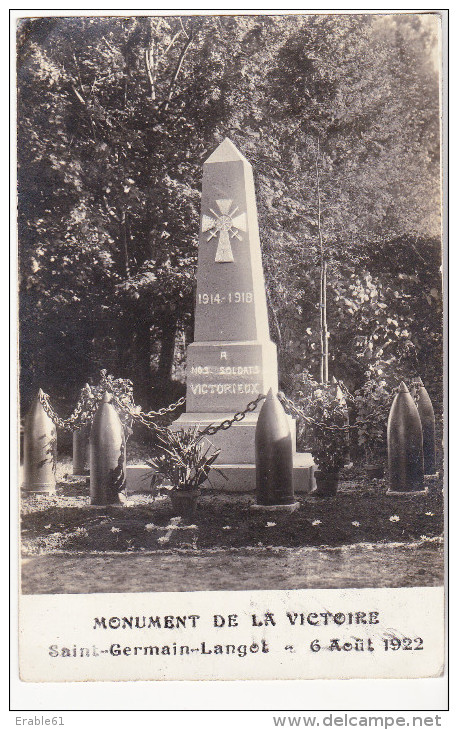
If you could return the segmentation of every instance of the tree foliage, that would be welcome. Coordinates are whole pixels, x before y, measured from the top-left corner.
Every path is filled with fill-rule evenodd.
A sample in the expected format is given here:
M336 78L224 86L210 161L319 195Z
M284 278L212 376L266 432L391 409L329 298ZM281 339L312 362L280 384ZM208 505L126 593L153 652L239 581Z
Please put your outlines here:
M401 362L430 385L440 363L441 341L439 90L436 64L438 24L437 15L389 15L98 17L41 18L21 21L18 30L18 117L21 362L23 391L26 402L39 385L70 405L82 384L102 367L134 381L137 401L145 405L172 398L184 343L192 338L193 301L202 163L224 136L229 136L253 164L255 174L272 335L279 345L281 378L287 386L289 374L306 368L317 376L319 262L317 179L321 190L323 241L327 257L331 371L354 387L361 386L367 372Z

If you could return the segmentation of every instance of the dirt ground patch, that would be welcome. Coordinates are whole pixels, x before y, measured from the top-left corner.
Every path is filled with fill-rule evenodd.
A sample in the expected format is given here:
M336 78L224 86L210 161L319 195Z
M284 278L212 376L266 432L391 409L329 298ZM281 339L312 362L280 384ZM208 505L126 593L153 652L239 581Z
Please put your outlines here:
M24 593L66 593L277 589L440 585L443 581L443 504L442 485L439 479L430 480L426 495L387 496L387 484L382 480L369 482L356 473L349 474L335 498L320 500L308 495L298 495L299 509L291 514L251 511L254 495L218 492L210 489L203 492L194 516L190 521L175 517L168 497L155 498L150 494L122 495L121 506L91 507L87 480L68 477L69 463L59 463L56 495L23 495L21 509L22 549L22 588Z
M152 495L133 494L118 507L93 508L89 503L89 488L85 480L59 480L56 496L25 495L22 504L22 553L24 557L63 550L67 552L107 551L132 552L143 550L198 549L260 547L340 546L361 543L374 543L426 541L441 535L443 530L443 510L442 489L439 480L430 481L428 494L392 497L386 494L387 487L383 480L366 483L355 480L342 483L335 498L318 500L308 495L298 495L299 509L292 514L254 512L249 509L255 498L251 495L222 493L209 490L203 493L191 523L174 517L168 496L154 500Z

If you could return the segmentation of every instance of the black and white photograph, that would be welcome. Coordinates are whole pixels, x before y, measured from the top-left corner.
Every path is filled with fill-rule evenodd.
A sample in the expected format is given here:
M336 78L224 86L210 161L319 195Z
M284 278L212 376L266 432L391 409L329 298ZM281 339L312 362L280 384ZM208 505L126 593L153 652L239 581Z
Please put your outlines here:
M320 677L429 677L443 671L444 501L444 290L443 13L414 11L170 14L19 14L16 21L18 320L18 483L20 522L20 631L29 634L46 601L89 600L91 646L74 637L71 622L47 642L43 669L38 649L20 654L20 672L26 682L134 678L136 664L140 678L191 678L193 651L200 663L196 678L274 678L271 632L283 635L279 676L289 679ZM422 604L439 619L429 622L430 637L409 621ZM207 640L197 603L204 594L211 610L212 632ZM146 593L150 605L165 606L165 593L176 610L136 608ZM118 594L125 612L101 607ZM301 669L298 635L311 657ZM241 600L251 623L243 639ZM97 674L98 651L107 669Z

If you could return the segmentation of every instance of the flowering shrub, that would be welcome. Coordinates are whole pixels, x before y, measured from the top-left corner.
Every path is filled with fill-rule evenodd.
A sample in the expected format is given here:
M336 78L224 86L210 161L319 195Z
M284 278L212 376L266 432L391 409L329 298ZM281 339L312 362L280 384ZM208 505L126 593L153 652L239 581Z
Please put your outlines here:
M100 381L95 385L91 386L86 384L82 390L81 395L83 399L83 407L79 419L81 423L91 423L94 414L106 390L114 396L112 403L119 416L123 426L126 439L131 435L133 420L132 413L141 411L140 406L135 406L133 395L133 384L131 380L120 378L116 379L105 370L100 370Z
M141 410L140 406L135 406L133 394L133 384L131 380L120 378L115 379L113 375L107 374L106 370L100 371L100 380L98 384L92 387L93 396L98 400L102 397L105 391L109 392L114 396L113 405L117 411L124 428L126 439L131 435L132 431L133 418L131 414Z
M383 371L371 373L368 370L368 378L362 387L354 395L354 406L356 410L356 417L355 424L358 429L358 445L364 450L365 458L368 463L386 459L386 440L388 416L395 393L383 375Z
M307 419L298 423L298 443L301 448L309 448L318 467L323 473L336 473L344 466L348 449L348 416L345 404L336 394L336 385L317 384L305 371L302 376L302 380L296 392L295 398Z
M311 451L318 468L325 473L336 473L344 466L348 449L347 411L341 400L336 397L334 387L324 386L315 390L313 398L309 405L308 413L314 420L311 429Z

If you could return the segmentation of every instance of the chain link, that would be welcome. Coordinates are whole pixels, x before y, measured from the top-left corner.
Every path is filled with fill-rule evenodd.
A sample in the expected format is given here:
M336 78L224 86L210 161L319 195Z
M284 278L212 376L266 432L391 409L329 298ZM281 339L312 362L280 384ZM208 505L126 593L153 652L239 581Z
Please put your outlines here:
M92 399L88 397L87 389L83 389L74 411L67 419L60 418L51 405L49 397L46 393L40 393L40 401L46 413L58 427L68 430L76 430L90 422L98 406L102 396L94 398L92 393ZM141 411L140 407L123 402L113 393L112 400L123 412L137 422L154 431L163 431L167 428L158 424L153 420L171 413L186 403L186 398L182 397L168 406L146 412ZM339 426L335 425L330 425L317 421L309 416L280 390L276 395L284 407L291 415L297 416L305 422L323 429L342 431L357 428L360 424ZM265 395L261 394L254 400L249 402L244 410L236 412L231 418L225 419L218 424L211 424L202 431L201 435L213 435L221 430L226 431L235 423L242 421L248 412L253 412L261 401L265 399ZM85 408L84 417L80 417L84 407Z
M152 410L148 412L144 412L138 407L133 407L121 402L115 395L113 398L114 402L134 420L139 423L140 423L149 429L159 431L164 431L165 427L161 426L154 421L155 418L164 416L169 413L173 412L181 406L185 404L187 398L183 397L168 406L160 408L156 411Z
M211 424L204 429L201 433L202 436L207 435L213 435L222 430L228 430L235 422L239 422L245 418L246 414L255 410L260 402L267 397L264 395L260 394L256 399L248 403L244 410L236 413L229 419L225 419L219 425Z
M62 429L74 431L91 422L102 398L102 392L98 396L91 392L88 393L86 387L81 393L77 404L72 414L66 419L60 418L51 404L49 394L40 391L39 398L41 403L46 413L57 426ZM182 397L174 403L155 411L150 411L146 413L142 412L139 407L133 407L129 404L120 400L116 395L112 393L112 402L117 405L120 410L130 417L148 427L163 431L163 427L157 425L152 419L163 416L174 411L185 403L186 399Z
M61 419L51 405L49 395L41 391L39 394L39 399L46 413L56 425L62 429L74 431L90 422L98 404L97 400L92 403L89 401L87 390L83 389L73 413L66 419ZM81 416L84 407L85 411L84 416Z
M149 419L159 416L163 416L174 411L181 406L185 404L186 400L186 396L184 396L174 403L173 403L166 407L161 408L156 411L152 410L146 413L141 412L142 416Z

